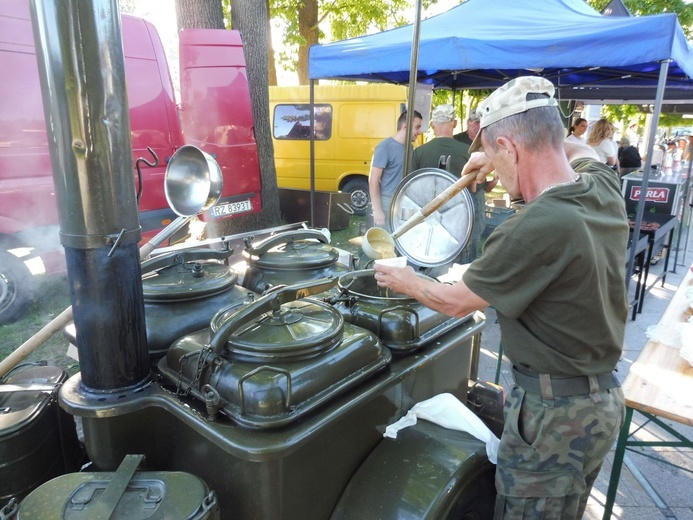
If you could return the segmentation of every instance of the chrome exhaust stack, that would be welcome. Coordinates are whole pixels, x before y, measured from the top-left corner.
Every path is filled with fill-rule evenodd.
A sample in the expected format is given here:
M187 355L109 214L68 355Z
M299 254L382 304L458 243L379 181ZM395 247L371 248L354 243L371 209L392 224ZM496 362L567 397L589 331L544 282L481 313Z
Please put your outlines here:
M32 19L60 220L60 239L65 249L80 363L82 387L88 392L102 394L138 388L148 380L149 372L138 243L141 237L134 179L120 18L117 1L113 0L32 0Z

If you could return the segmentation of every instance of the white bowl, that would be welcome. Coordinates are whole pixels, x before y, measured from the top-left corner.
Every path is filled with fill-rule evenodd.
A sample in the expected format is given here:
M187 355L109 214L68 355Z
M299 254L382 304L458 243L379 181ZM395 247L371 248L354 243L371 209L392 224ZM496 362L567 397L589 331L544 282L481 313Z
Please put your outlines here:
M405 267L407 264L407 257L403 256L399 256L401 257L377 259L373 261L375 265L383 265L397 267Z

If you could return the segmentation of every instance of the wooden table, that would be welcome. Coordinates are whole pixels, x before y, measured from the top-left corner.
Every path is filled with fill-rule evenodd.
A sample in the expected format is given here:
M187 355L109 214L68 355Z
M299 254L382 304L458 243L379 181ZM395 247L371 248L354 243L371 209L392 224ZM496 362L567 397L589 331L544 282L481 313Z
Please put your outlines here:
M622 386L626 400L626 417L617 442L603 519L610 519L625 454L627 447L660 446L693 447L693 443L658 418L668 419L683 424L693 426L693 367L680 356L678 348L671 347L655 341L648 341L629 371ZM685 322L693 314L685 293L687 288L693 286L693 271L689 270L661 318L659 323L666 324ZM651 442L630 440L630 428L634 410L638 412L657 424L677 439L676 441Z

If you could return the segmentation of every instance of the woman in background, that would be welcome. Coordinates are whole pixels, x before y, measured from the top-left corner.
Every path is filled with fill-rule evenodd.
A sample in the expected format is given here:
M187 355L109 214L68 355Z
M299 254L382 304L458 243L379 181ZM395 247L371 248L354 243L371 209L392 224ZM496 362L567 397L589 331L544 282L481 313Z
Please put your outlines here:
M574 122L573 126L570 127L568 133L566 140L570 142L584 143L584 135L587 129L588 125L587 120L583 118L577 118Z
M614 128L610 122L602 118L596 122L587 140L587 144L591 146L599 156L600 160L615 169L618 167L617 152L617 147L613 140Z

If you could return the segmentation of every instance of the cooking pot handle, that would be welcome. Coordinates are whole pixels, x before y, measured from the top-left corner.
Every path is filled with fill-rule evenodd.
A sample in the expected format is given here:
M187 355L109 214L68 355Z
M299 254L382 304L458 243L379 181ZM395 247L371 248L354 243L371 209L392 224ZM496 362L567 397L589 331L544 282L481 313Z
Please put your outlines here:
M307 230L290 231L277 234L266 239L260 242L255 246L248 247L246 250L249 254L260 257L276 246L300 240L312 239L317 240L323 243L329 243L328 238L321 231L306 229Z
M263 296L234 314L225 322L221 322L217 331L210 341L210 346L215 355L220 355L230 336L241 326L258 318L263 314L268 312L279 311L282 305L305 297L324 292L334 287L338 281L337 277L332 276L324 278L287 286ZM211 320L216 321L216 315Z
M147 273L175 265L207 260L216 260L222 262L226 262L233 253L233 249L223 250L216 250L201 248L186 250L157 256L141 263L141 270L143 275Z

